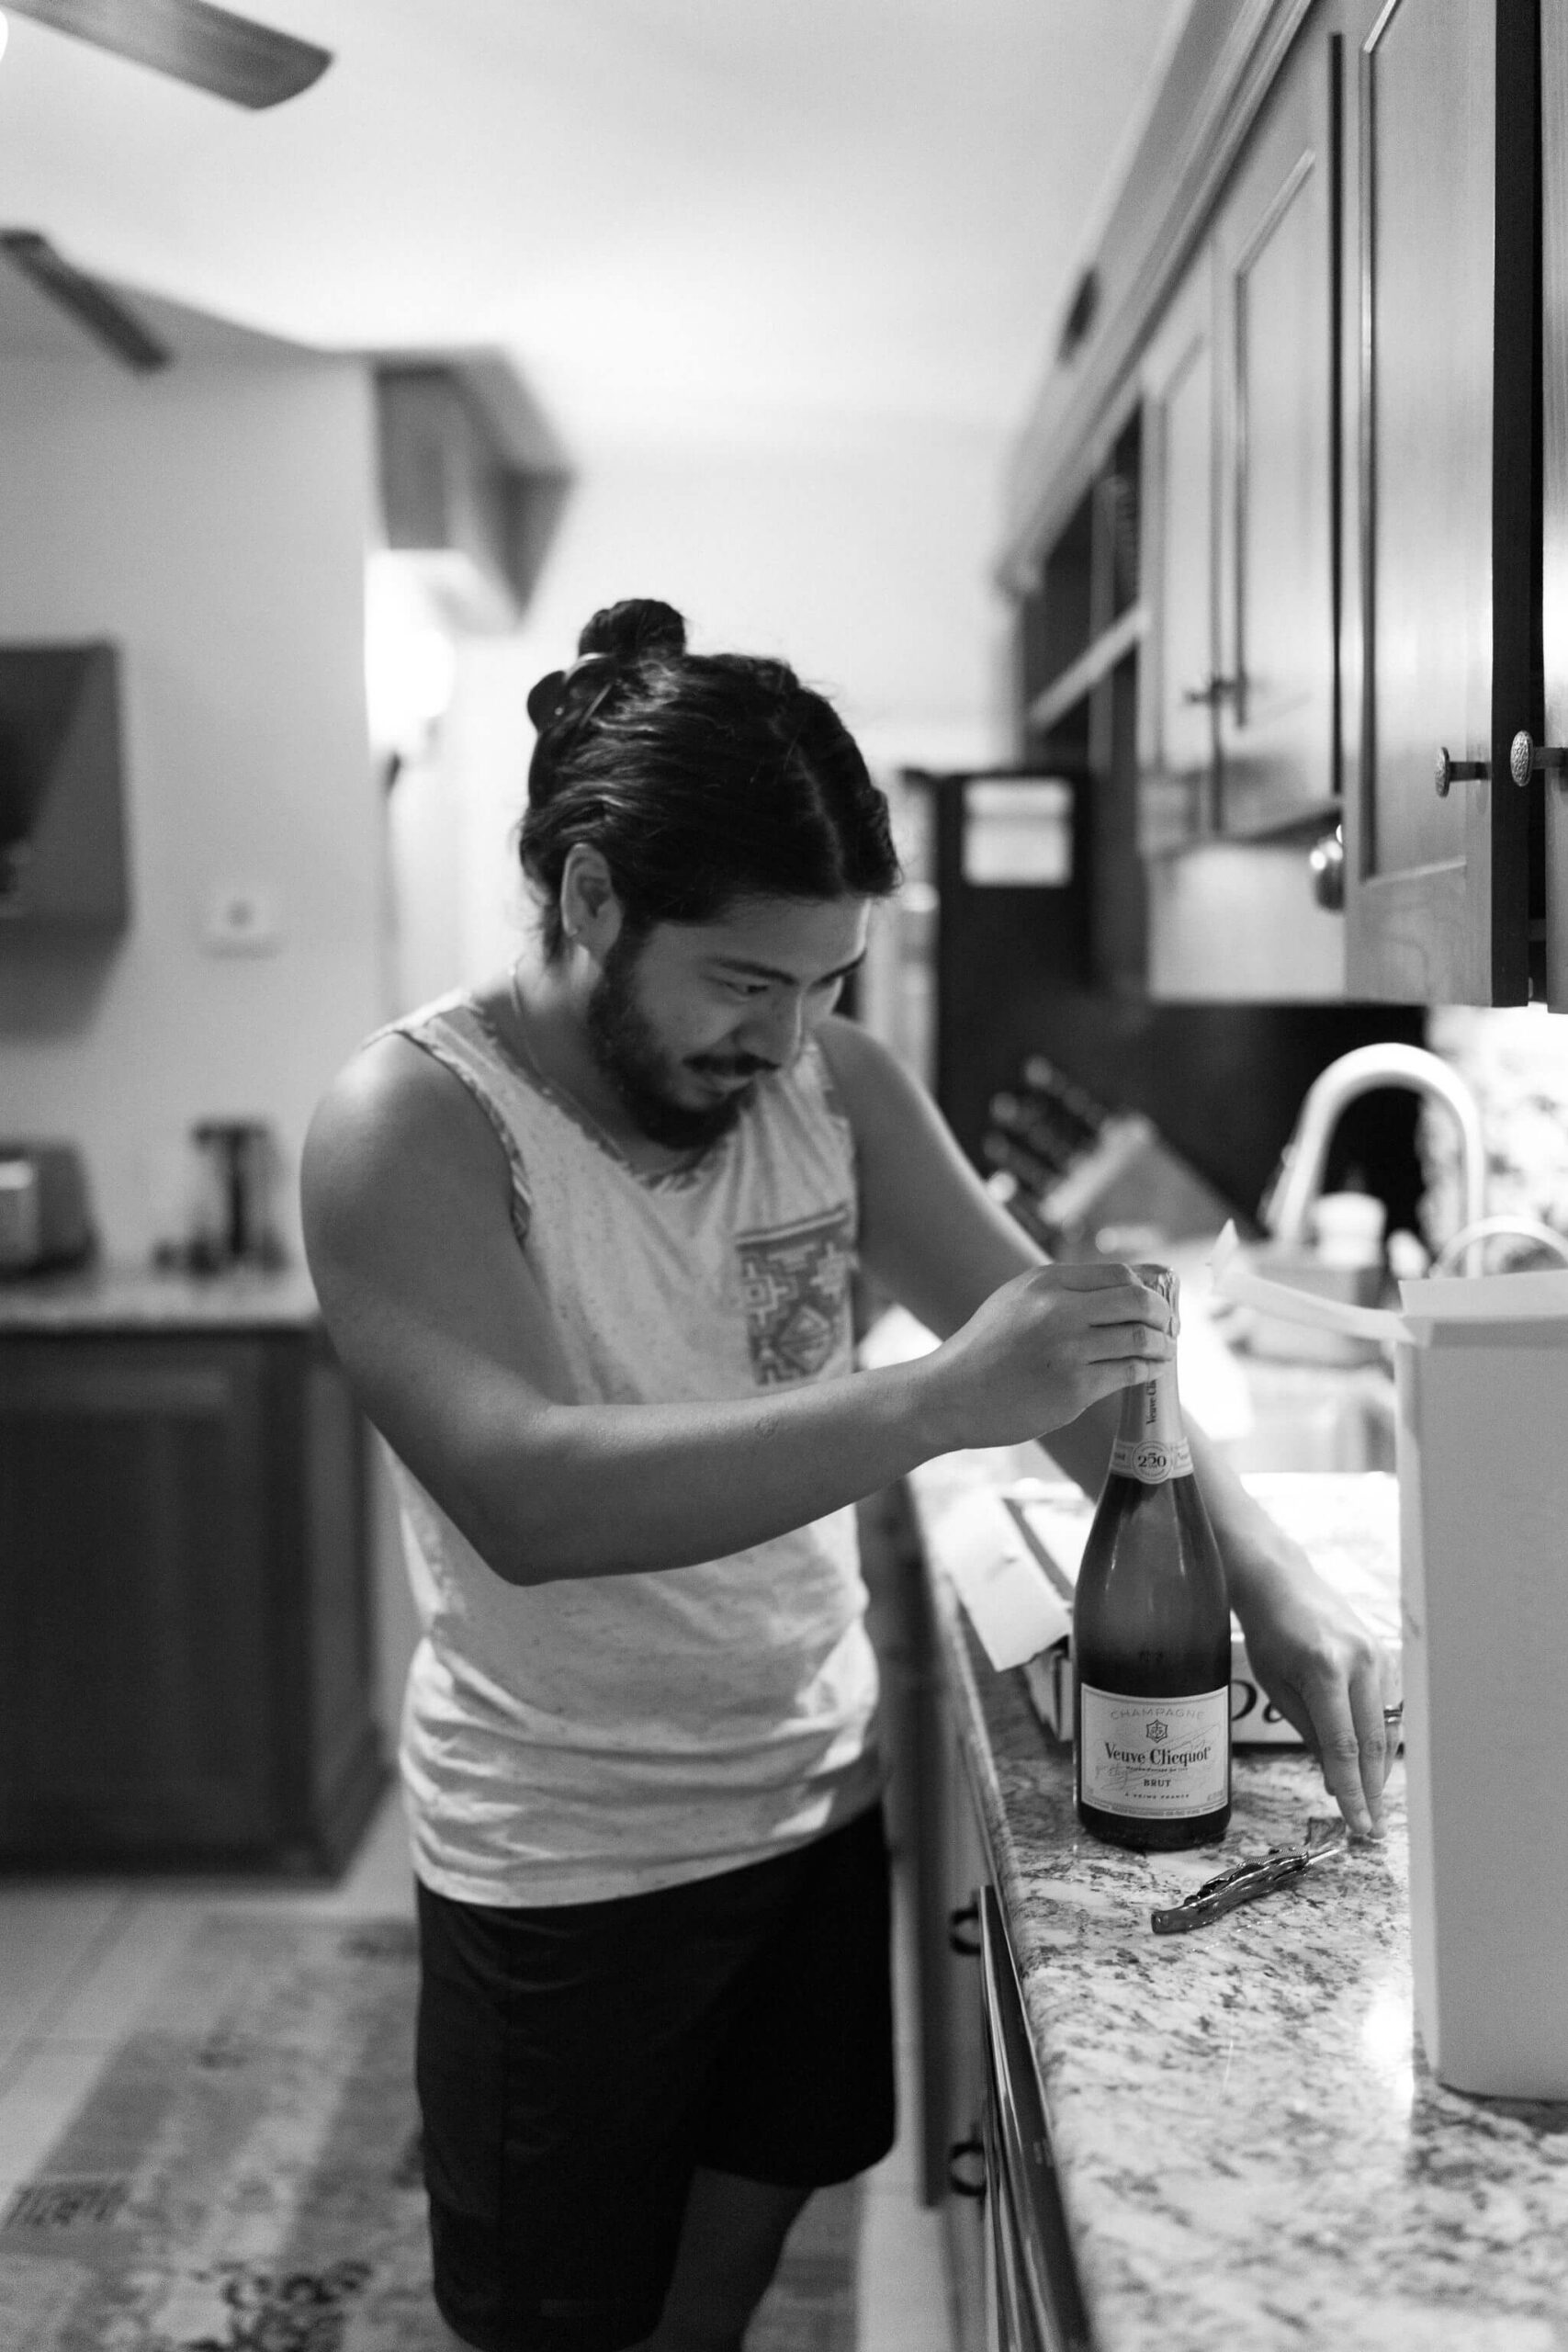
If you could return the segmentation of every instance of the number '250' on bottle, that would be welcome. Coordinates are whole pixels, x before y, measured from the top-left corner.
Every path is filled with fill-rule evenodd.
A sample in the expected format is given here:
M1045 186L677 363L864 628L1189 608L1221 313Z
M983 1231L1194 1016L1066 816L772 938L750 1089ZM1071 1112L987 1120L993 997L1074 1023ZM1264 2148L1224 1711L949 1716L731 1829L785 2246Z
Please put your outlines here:
M1231 1627L1224 1566L1193 1470L1172 1361L1123 1394L1121 1423L1077 1581L1073 1625L1076 1795L1079 1820L1097 1838L1144 1849L1170 1849L1213 1843L1223 1836L1229 1819ZM1177 1276L1161 1266L1134 1270L1176 1306Z

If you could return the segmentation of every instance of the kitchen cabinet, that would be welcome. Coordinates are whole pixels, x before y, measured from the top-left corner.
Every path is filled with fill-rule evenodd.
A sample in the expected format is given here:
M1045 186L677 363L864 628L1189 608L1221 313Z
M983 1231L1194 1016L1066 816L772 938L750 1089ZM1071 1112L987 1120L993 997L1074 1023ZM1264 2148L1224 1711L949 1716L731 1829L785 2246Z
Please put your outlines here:
M941 2151L941 2172L934 2185L942 2205L956 2352L985 2352L997 2339L997 2285L987 2199L992 2190L987 2154L987 2064L982 1989L982 1907L993 1874L976 1816L951 1702L939 1690L935 1736L942 1770L935 1820L924 1826L931 1842L930 1898L940 1914L929 1952L937 1974L924 1991L923 2092Z
M1532 460L1537 401L1536 265L1537 13L1531 0L1365 0L1358 17L1353 216L1358 242L1346 326L1355 355L1357 560L1347 637L1359 666L1346 830L1349 987L1358 993L1431 1001L1514 1002L1529 994L1530 821L1540 786L1510 780L1509 744L1521 729L1540 739L1540 510Z
M1066 2215L1087 2335L1099 2352L1433 2352L1433 2347L1558 2341L1568 2296L1568 2179L1561 2159L1568 2105L1468 2097L1433 2080L1413 2025L1404 1765L1388 1782L1386 1840L1349 1849L1321 1876L1181 1939L1151 1934L1150 1909L1187 1893L1216 1866L1191 1857L1143 1857L1084 1837L1074 1816L1071 1753L1043 1733L1020 1672L993 1672L959 1611L951 1579L974 1549L963 1497L1005 1487L1023 1473L1025 1448L946 1456L919 1467L908 1482L929 1569L951 1720L979 1807L1002 1940L1020 1999L1012 2013L1042 2103L1042 2132ZM1316 1764L1302 1753L1266 1747L1236 1755L1230 1854L1298 1841L1325 1802ZM1050 2272L1050 2229L1031 2241Z
M492 354L471 353L445 360L384 356L374 369L383 523L387 548L414 568L451 628L463 632L500 635L516 628L527 607L558 527L570 486L570 470L547 425L510 366Z
M881 1671L883 1731L891 1766L887 1801L890 1842L910 1862L908 1917L919 2040L919 2193L923 2205L942 2208L954 2352L987 2352L993 2339L986 2195L986 2060L980 1979L980 1897L991 1871L958 1745L954 1713L942 1670L940 1637L908 1487L901 1483L867 1498L858 1509L862 1562L871 1600L868 1621Z
M1338 223L1340 40L1316 17L1304 28L1271 92L1206 238L1153 334L1139 374L1144 405L1150 618L1139 752L1145 795L1164 801L1164 820L1145 826L1145 849L1175 847L1204 834L1252 835L1337 816L1335 716L1336 464L1336 234Z
M1077 2352L1089 2339L1062 2211L1047 2118L998 1891L998 1874L970 1751L972 1712L943 1661L948 1645L931 1611L929 1585L925 1602L932 1669L923 1679L924 1718L919 1738L928 1763L921 1788L914 1880L921 2051L923 2196L942 2208L954 2352ZM907 1528L910 1505L904 1495L897 1505Z
M1145 561L1152 621L1138 678L1140 845L1146 855L1179 847L1217 827L1219 817L1216 697L1221 677L1217 624L1215 546L1217 530L1213 255L1207 249L1191 269L1150 344L1140 373L1144 404Z
M1019 445L1001 573L1034 645L1052 638L1034 605L1050 594L1055 551L1117 436L1142 427L1140 628L1121 650L1134 667L1138 820L1120 855L1142 863L1147 900L1143 983L1154 998L1344 999L1408 1004L1568 1000L1568 135L1562 10L1519 0L1216 0L1190 16L1089 271L1099 302L1048 381ZM1077 669L1030 685L1019 703L1021 741L1047 716L1064 725ZM1089 728L1097 789L1123 783Z
M1214 232L1222 429L1216 547L1218 638L1213 678L1222 830L1233 837L1337 819L1336 707L1337 362L1336 334L1339 215L1342 41L1321 11L1308 21L1273 88L1219 213Z
M0 1334L0 1860L25 1869L229 1867L301 1875L336 1872L354 1848L385 1780L379 1739L372 1716L364 1427L319 1326L288 1329L8 1330Z
M1561 6L1543 9L1540 30L1542 277L1542 568L1541 598L1543 718L1547 757L1568 744L1568 22ZM1545 996L1554 1009L1568 1008L1568 774L1558 767L1543 770L1539 788L1541 801Z

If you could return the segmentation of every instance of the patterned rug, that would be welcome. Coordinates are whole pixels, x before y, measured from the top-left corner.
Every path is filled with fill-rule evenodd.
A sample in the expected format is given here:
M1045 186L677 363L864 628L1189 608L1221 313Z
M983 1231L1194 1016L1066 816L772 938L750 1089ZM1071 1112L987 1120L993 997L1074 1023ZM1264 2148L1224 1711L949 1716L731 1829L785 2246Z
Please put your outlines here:
M32 2180L17 2192L0 2221L0 2345L6 2352L434 2352L446 2345L431 2301L412 2064L416 1972L413 1928L401 1922L334 1923L212 1914L201 1925ZM780 2272L748 2336L748 2352L855 2352L860 2189L852 2184L815 2197L794 2231Z

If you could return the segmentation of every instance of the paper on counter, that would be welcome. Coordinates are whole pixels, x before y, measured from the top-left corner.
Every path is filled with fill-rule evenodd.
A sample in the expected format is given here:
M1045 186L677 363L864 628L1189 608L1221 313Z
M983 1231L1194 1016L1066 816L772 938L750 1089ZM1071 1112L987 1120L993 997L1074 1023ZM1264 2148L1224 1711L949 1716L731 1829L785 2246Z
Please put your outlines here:
M1311 1327L1389 1344L1410 1336L1403 1316L1391 1310L1367 1307L1333 1299L1255 1273L1245 1264L1235 1223L1228 1221L1217 1240L1210 1261L1213 1290L1221 1297L1254 1306L1272 1316Z
M1071 1612L1046 1580L1000 1498L995 1492L971 1492L954 1498L940 1519L935 1533L942 1563L993 1668L999 1671L1017 1667L1068 1636Z
M1398 1573L1398 1482L1390 1473L1250 1472L1242 1474L1241 1484L1303 1548L1326 1583L1356 1610L1387 1648L1397 1652L1400 1637ZM1012 1501L1065 1581L1075 1584L1093 1519L1093 1504L1072 1485L1019 1482L1009 1490Z
M1287 1320L1387 1344L1430 1341L1436 1327L1459 1323L1497 1325L1568 1321L1568 1269L1401 1282L1401 1310L1366 1307L1325 1297L1257 1273L1247 1265L1234 1222L1228 1222L1216 1241L1210 1261L1213 1290L1218 1296L1255 1306Z

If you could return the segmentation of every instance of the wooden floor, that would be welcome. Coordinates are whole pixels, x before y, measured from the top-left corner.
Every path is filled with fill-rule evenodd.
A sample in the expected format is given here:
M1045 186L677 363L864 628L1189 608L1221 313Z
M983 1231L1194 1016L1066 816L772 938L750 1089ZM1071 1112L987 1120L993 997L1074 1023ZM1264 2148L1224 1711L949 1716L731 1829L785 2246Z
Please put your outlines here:
M395 1797L386 1803L349 1873L331 1890L299 1892L251 1883L96 1881L0 1883L0 2208L39 2164L135 2012L201 1913L229 1905L337 1917L398 1916L412 1911L411 1881L401 1822ZM860 2352L950 2352L938 2218L917 2202L915 2143L919 2108L914 2069L913 2001L908 1989L907 1936L899 1934L901 2142L869 2178L862 2252Z

